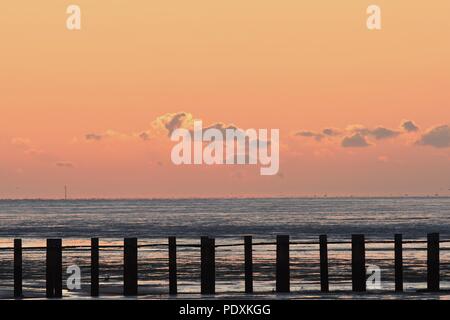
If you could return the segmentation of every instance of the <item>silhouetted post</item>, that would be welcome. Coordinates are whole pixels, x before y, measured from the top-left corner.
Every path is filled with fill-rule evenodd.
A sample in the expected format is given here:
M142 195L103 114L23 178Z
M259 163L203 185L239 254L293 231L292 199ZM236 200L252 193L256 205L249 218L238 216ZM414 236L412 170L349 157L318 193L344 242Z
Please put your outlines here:
M365 242L364 235L357 234L359 235L352 235L352 290L356 292L362 292L366 291L366 281L365 258Z
M398 292L402 292L403 290L403 264L402 243L402 234L395 234L395 242L394 246L395 260L395 291Z
M123 274L124 281L124 296L136 296L138 293L138 259L137 238L124 238L124 276Z
M91 238L91 296L94 297L98 297L99 295L99 239L97 238Z
M215 239L207 237L201 237L201 294L215 294Z
M427 235L427 289L430 291L439 291L440 287L440 274L439 241L439 233L432 233Z
M328 292L329 290L329 282L328 265L328 261L327 240L327 235L320 235L319 237L320 253L320 271L321 291L324 292Z
M62 239L47 239L46 260L46 294L48 298L62 298Z
M208 237L204 236L201 239L200 247L201 251L201 279L201 294L206 293L206 292L207 284L206 286L207 278L207 253Z
M253 293L253 269L252 248L252 236L245 236L244 239L244 244L245 266L245 293Z
M14 298L19 298L23 296L22 291L22 240L20 239L14 239Z
M288 293L290 290L290 277L289 254L289 235L278 235L277 237L276 270L276 292L281 293Z
M176 237L169 237L168 241L169 243L169 294L172 295L176 295L177 293L177 254L176 241Z

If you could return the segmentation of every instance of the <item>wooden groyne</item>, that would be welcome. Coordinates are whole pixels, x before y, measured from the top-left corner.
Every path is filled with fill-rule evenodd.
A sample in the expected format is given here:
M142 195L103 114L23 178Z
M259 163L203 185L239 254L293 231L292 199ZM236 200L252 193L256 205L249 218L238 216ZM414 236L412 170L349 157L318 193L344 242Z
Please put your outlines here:
M62 262L63 252L62 239L47 239L45 250L46 254L46 297L51 298L62 298L63 282L63 271ZM225 245L216 245L215 238L203 236L200 240L200 289L201 294L216 295L216 249ZM137 238L125 238L122 246L115 246L123 250L123 296L138 296L138 253L139 247ZM290 254L290 245L294 244L288 235L278 235L274 244L276 246L275 269L276 280L275 293L291 293ZM353 292L366 292L366 246L367 242L363 234L354 234L351 238L351 283ZM438 233L429 233L427 237L426 244L427 258L426 262L427 270L426 274L427 292L438 292L440 288L440 238ZM90 295L97 298L100 294L100 285L99 280L101 272L99 254L99 250L104 247L99 245L99 238L92 238L90 246ZM320 235L317 242L310 242L319 246L320 280L320 291L326 293L330 291L328 251L329 240L326 235ZM177 238L172 236L165 245L168 253L168 269L169 295L175 295L179 293L177 281L177 248L186 245L177 245ZM394 247L394 270L395 292L402 292L404 288L403 244L406 243L401 234L396 234L393 239ZM242 243L236 245L244 246L244 263L245 293L253 294L253 246L262 244L253 242L252 236L245 236ZM23 248L21 239L14 239L14 298L23 298ZM387 243L380 240L378 243Z

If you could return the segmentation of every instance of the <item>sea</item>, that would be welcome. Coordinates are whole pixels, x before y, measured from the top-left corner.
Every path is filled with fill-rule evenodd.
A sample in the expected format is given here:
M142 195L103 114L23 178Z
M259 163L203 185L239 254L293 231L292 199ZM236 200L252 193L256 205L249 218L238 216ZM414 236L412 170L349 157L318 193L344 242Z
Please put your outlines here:
M206 298L200 295L200 236L214 237L216 245L216 295L207 298L330 299L408 299L448 299L450 286L450 197L349 198L322 198L237 198L215 199L144 199L38 200L0 200L0 298L9 299L13 294L13 239L20 238L23 242L23 278L25 299L45 299L45 246L47 238L63 238L63 296L68 299L89 299L90 267L90 237L100 237L100 293L102 299L122 298L123 268L123 238L138 237L139 299L159 299L174 298L168 296L168 236L177 236L177 267L179 298ZM366 265L373 273L366 294L351 293L351 234L364 234L366 241ZM275 293L276 235L290 235L291 294L285 295ZM425 293L427 274L427 233L440 233L440 269L442 293ZM394 293L394 234L403 234L405 293ZM243 236L253 236L254 295L245 295ZM320 293L319 235L328 235L328 249L330 293ZM79 267L81 288L73 288L66 282L71 278L73 266Z

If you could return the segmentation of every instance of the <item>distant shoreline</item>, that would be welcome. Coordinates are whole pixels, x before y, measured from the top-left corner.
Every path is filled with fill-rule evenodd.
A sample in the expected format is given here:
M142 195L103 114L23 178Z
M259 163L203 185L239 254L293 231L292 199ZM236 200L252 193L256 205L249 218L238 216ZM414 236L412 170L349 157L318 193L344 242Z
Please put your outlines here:
M223 197L176 197L172 198L168 197L142 198L127 198L129 197L117 198L102 197L96 198L95 197L89 198L71 198L67 199L59 198L0 198L0 201L77 201L147 201L170 200L178 201L179 200L241 200L252 199L256 200L261 199L303 199L312 200L316 199L320 200L333 199L406 199L404 198L413 199L428 199L432 198L445 199L450 198L450 195L409 195L407 196L266 196L268 197L258 196L253 197L249 196L237 197L238 196Z

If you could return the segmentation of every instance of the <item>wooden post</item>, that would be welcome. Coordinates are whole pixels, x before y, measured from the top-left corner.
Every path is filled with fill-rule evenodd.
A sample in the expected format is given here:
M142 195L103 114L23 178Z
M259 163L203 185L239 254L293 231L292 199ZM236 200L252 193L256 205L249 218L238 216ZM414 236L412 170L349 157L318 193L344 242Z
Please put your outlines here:
M207 253L207 249L208 237L204 236L202 237L201 238L201 245L200 243L201 249L201 277L201 292L202 294L206 293L206 292L207 284L206 286L207 278L207 274L206 270L207 266L207 256L206 258Z
M432 233L427 235L427 287L428 291L440 291L440 270L439 237L439 233Z
M169 240L169 294L172 295L176 295L177 293L177 258L176 237L169 237L168 242Z
M395 291L398 292L402 292L403 290L403 264L402 243L402 234L395 234L395 243L394 247L395 261Z
M124 238L124 271L123 275L124 285L124 296L136 296L138 293L138 265L137 261L138 259L137 238Z
M207 237L201 237L201 294L215 294L215 239Z
M98 297L99 295L99 239L97 238L91 238L91 296L94 297Z
M321 291L324 292L328 292L329 290L329 283L328 262L327 240L327 235L320 235L319 237L320 249L320 271Z
M22 240L20 239L14 239L14 298L20 298L23 296L22 289Z
M277 238L276 271L276 293L286 293L290 292L290 277L289 254L289 235L278 235Z
M245 293L253 293L253 269L252 248L252 236L245 236L244 239L244 244L245 266Z
M355 292L362 292L366 291L366 281L365 258L365 242L364 235L359 234L357 235L352 235L352 290Z
M46 296L49 298L62 298L62 239L47 239L46 266Z

